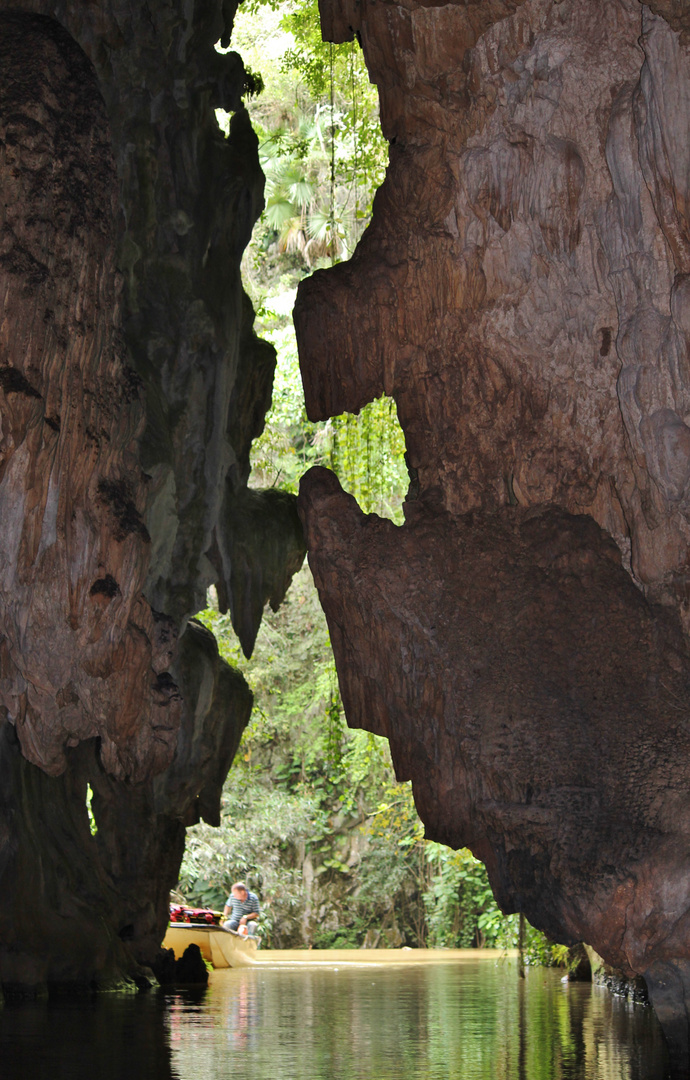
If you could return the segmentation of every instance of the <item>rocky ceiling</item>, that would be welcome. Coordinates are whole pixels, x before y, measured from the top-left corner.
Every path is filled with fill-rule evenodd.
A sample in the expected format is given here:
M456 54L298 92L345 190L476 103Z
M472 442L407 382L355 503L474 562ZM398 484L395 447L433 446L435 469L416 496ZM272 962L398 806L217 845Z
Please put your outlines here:
M382 127L391 145L389 173L375 200L373 221L350 263L317 273L300 287L295 315L308 410L312 420L356 409L384 392L395 397L415 481L402 528L363 514L330 473L313 469L302 482L300 501L312 566L328 618L349 722L389 736L399 778L412 778L417 806L431 838L469 846L487 863L492 885L505 911L520 911L560 941L586 940L613 966L645 977L681 1074L686 1076L690 985L690 650L690 352L690 16L686 2L622 0L485 0L440 4L415 0L320 0L324 35L336 43L357 36L380 94Z

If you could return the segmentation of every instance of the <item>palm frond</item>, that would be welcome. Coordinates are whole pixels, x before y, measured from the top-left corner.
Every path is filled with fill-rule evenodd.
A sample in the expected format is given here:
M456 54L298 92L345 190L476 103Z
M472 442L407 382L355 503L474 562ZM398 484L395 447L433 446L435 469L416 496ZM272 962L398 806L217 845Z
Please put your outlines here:
M314 193L313 185L307 178L302 176L291 183L287 189L291 201L302 210L306 209L312 201Z
M264 213L265 219L269 227L278 231L282 231L283 227L288 220L294 216L294 205L284 196L280 194L276 194L268 199Z

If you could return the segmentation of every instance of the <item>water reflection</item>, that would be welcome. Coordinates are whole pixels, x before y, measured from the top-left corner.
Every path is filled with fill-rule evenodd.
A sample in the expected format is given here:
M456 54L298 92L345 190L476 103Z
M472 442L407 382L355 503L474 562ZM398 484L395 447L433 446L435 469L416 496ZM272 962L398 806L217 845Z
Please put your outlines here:
M432 967L319 970L251 970L217 973L208 992L207 1006L193 1034L183 1022L183 1037L173 1044L173 1067L181 1080L221 1080L231 1055L233 1076L240 1080L442 1080L660 1080L667 1075L662 1034L651 1011L612 997L606 990L582 984L562 984L558 972L531 969L525 980L518 980L514 964L473 961Z
M100 995L90 998L6 1005L0 1008L0 1080L30 1080L34 1077L45 1077L51 1080L138 1080L148 1076L153 1080L179 1080L171 1065L171 1051L165 1024L165 1003L160 995Z
M473 960L439 965L322 969L248 969L214 973L206 993L153 994L136 998L98 997L91 1001L0 1008L0 1079L21 1080L40 1074L68 1080L224 1080L232 1073L233 1080L662 1080L667 1076L662 1035L652 1011L612 997L607 991L584 984L562 984L558 972L532 969L519 981L514 963Z

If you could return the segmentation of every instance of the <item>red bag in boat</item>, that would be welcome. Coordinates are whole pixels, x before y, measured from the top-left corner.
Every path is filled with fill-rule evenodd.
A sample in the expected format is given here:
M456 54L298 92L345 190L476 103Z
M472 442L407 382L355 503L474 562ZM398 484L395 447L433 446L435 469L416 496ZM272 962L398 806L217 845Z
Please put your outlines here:
M218 924L221 917L219 913L215 913L210 909L192 909L177 905L171 905L169 909L170 913L169 917L171 922Z

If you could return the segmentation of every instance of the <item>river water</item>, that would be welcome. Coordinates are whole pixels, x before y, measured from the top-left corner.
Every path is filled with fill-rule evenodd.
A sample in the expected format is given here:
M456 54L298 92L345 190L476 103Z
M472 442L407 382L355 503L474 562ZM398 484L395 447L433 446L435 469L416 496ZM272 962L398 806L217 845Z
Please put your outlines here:
M525 980L518 979L515 960L494 956L455 957L449 962L355 965L320 954L320 963L289 963L283 953L280 964L213 972L207 990L184 990L16 1005L0 1008L0 1080L29 1080L39 1076L57 1080L313 1080L663 1080L667 1075L663 1038L651 1009L611 996L607 990L587 984L563 983L559 970L529 969Z

